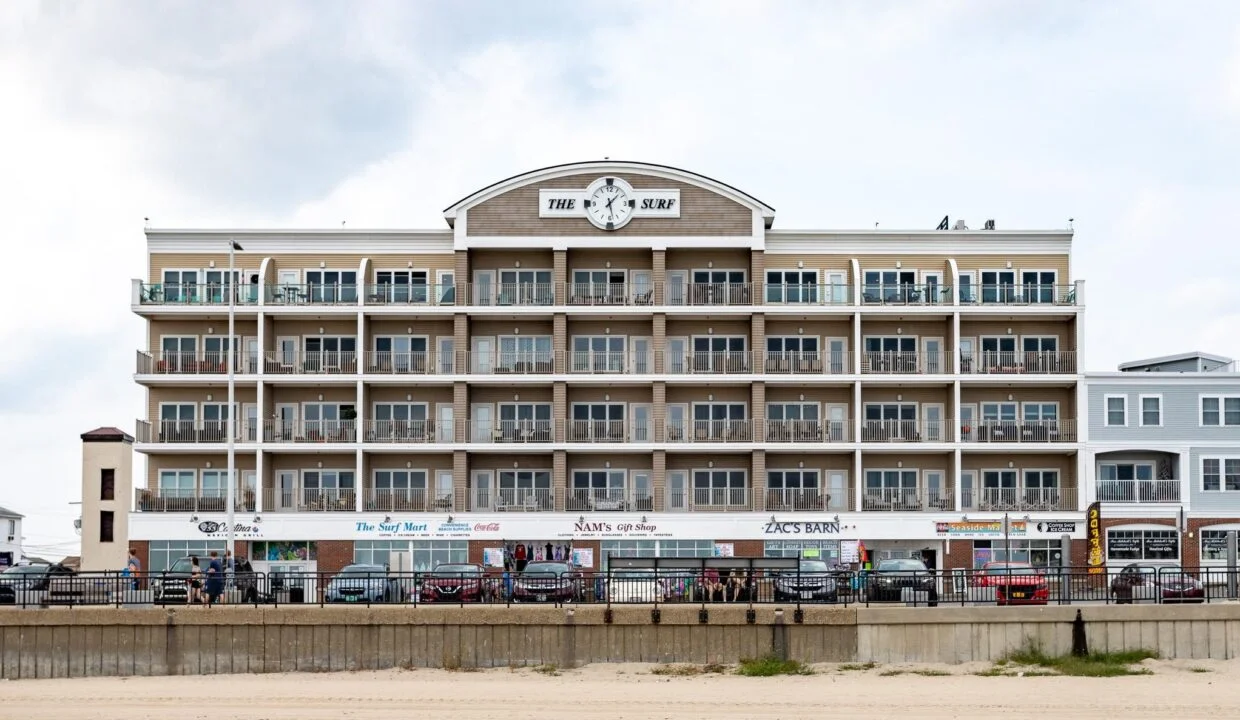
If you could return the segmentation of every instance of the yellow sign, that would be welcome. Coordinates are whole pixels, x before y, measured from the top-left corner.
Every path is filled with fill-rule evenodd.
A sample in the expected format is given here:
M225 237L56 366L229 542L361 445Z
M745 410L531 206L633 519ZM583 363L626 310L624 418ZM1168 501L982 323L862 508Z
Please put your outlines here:
M1090 574L1099 574L1105 571L1105 562L1103 553L1101 523L1100 502L1094 502L1088 507L1086 516L1087 536L1087 563Z

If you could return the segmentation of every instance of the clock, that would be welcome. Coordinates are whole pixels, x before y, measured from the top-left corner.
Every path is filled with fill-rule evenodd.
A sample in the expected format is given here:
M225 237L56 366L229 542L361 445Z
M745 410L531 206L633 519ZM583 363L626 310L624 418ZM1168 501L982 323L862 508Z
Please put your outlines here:
M636 206L635 195L631 186L622 179L613 177L604 177L593 182L587 187L584 202L586 215L590 222L604 230L613 231L622 227L632 219Z

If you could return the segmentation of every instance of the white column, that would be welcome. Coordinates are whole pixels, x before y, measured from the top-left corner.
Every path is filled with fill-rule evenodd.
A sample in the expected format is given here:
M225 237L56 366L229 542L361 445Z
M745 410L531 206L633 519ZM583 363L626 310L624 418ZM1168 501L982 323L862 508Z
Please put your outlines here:
M227 379L227 407L228 419L226 433L227 470L226 479L226 497L227 549L231 557L235 557L235 510L237 477L235 464L235 438L238 414L235 404L235 362L240 353L235 336L235 295L237 289L235 279L235 251L239 246L230 236L228 240L229 266L225 287L228 294L228 316Z

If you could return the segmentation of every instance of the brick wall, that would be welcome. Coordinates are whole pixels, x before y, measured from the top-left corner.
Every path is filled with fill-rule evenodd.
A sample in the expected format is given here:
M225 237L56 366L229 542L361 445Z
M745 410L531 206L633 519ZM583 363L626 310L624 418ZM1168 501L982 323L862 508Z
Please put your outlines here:
M335 573L354 561L354 545L352 541L330 541L317 541L317 568L319 573Z
M145 571L149 569L149 541L129 541L129 549L135 550L142 567Z

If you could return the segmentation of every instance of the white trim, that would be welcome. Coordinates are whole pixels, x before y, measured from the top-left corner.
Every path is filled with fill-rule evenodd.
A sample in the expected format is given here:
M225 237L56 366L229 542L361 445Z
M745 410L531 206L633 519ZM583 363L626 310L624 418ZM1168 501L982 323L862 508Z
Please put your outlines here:
M1039 406L1039 416L1043 415L1040 408L1049 405L1055 407L1055 416L1054 420L1057 422L1065 419L1060 412L1060 403L1057 401L1045 400L1041 401L1037 400L1021 401L1018 410L1018 422L1026 422L1025 417L1025 411L1026 407L1032 405ZM1039 417L1037 422L1045 422L1045 418Z
M1019 338L1017 352L1060 352L1060 337L1056 335L1021 335ZM1024 351L1024 342L1028 339L1035 339L1039 341L1040 346L1043 340L1053 340L1055 346L1053 350L1046 350L1040 349L1036 351Z
M1126 524L1112 526L1105 529L1103 536L1103 556L1107 564L1115 563L1149 565L1154 564L1179 564L1183 556L1182 534L1175 525L1163 525L1148 523L1133 522ZM1176 538L1177 554L1175 558L1161 559L1132 559L1120 558L1112 559L1109 553L1109 540L1110 534L1115 531L1128 532L1172 532ZM1142 544L1142 555L1144 555L1144 548Z
M1198 465L1199 491L1204 494L1207 493L1216 494L1240 493L1240 490L1230 490L1226 489L1226 461L1231 460L1240 461L1240 455L1218 455L1212 454L1200 456ZM1204 464L1208 460L1217 460L1219 463L1219 489L1215 490L1206 490L1204 483L1205 479Z
M1103 414L1103 427L1128 427L1128 396L1125 394L1108 394L1103 396L1103 404L1102 408ZM1110 399L1119 399L1123 401L1123 408L1124 422L1121 424L1114 424L1110 422Z
M382 272L391 273L409 273L411 281L413 273L426 273L426 286L430 286L432 277L435 271L429 268L420 268L402 267L398 268L378 267L374 267L371 274L374 279L372 283L376 285L380 284L377 275ZM417 286L413 282L407 284L411 286Z
M1138 427L1161 427L1164 425L1163 420L1163 398L1162 394L1140 394L1138 397ZM1145 421L1145 414L1144 403L1146 399L1156 399L1158 402L1158 422L1155 424L1147 424Z
M1227 399L1240 399L1240 394L1199 394L1198 399L1199 421L1199 427L1221 428L1234 427L1240 427L1240 425L1226 423L1226 411L1225 407ZM1218 403L1219 424L1215 425L1206 425L1204 422L1204 402L1208 399L1216 399Z

